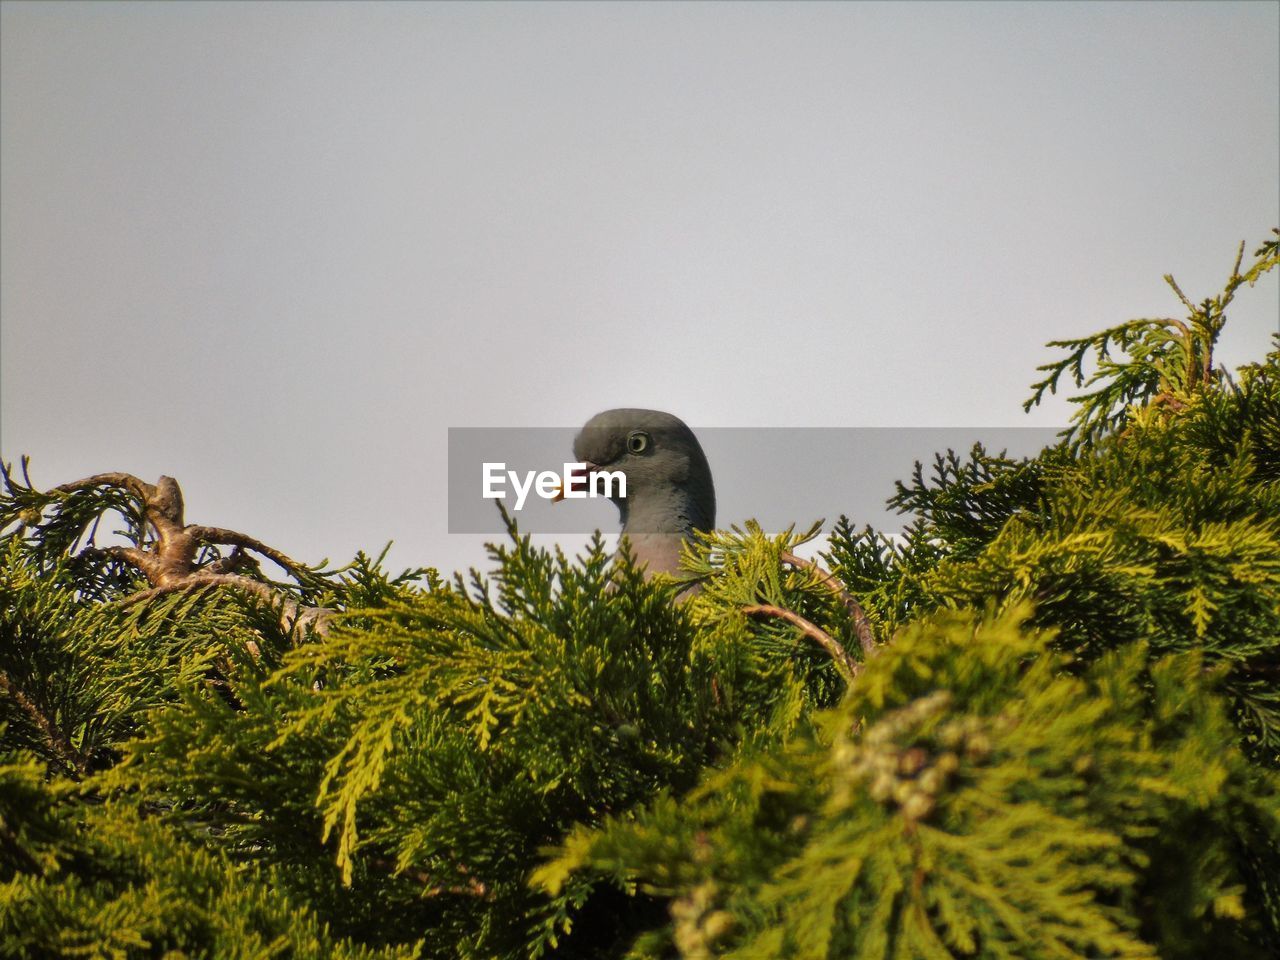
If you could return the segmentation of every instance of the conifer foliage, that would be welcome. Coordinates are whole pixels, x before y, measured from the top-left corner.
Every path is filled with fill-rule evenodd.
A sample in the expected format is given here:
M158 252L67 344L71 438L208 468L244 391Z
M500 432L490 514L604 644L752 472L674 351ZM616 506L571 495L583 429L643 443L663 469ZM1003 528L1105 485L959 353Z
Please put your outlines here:
M7 466L0 501L0 954L17 957L880 958L1258 957L1280 952L1280 349L1231 375L1212 356L1232 298L1276 265L1280 240L1269 240L1246 265L1241 249L1222 293L1195 304L1168 278L1188 316L1132 321L1090 337L1060 341L1029 404L1068 382L1084 392L1062 441L1029 459L950 450L900 484L891 501L911 519L904 537L890 538L841 518L817 561L796 554L821 528L770 536L753 524L704 535L684 559L696 596L668 577L649 580L597 540L578 558L536 548L516 530L492 551L491 571L446 579L430 568L393 575L363 553L343 569L305 566L244 533L187 522L179 484L108 473L45 490Z

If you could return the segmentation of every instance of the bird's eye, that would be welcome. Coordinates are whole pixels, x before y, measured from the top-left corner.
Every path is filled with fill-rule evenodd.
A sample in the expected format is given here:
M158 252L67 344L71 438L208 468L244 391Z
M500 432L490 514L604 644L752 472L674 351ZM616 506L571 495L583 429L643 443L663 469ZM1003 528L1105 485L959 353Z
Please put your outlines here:
M650 440L649 435L643 432L637 431L629 434L627 438L627 447L629 452L633 454L640 454L645 452L648 448L650 444Z

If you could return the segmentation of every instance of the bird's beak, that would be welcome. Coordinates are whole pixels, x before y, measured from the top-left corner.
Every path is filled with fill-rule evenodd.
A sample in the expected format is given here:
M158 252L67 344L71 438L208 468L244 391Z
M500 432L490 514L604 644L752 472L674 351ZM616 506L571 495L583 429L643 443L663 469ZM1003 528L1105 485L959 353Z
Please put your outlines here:
M590 473L598 469L598 465L586 461L581 467L573 468L568 477L570 487L576 490L581 483L587 482ZM552 502L557 503L565 499L566 489L562 484L552 498Z

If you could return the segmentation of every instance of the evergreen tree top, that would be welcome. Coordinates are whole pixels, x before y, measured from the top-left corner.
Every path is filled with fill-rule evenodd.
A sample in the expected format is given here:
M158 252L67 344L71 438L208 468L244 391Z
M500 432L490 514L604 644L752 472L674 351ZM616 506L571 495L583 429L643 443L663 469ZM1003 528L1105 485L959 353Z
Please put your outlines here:
M816 561L797 554L822 526L768 535L756 525L700 532L686 545L681 575L646 578L627 553L614 558L598 536L580 557L537 548L514 527L491 551L491 570L446 578L428 568L392 573L364 553L344 568L305 565L245 533L189 521L179 483L108 472L45 490L6 464L0 501L0 953L18 957L838 958L1259 957L1280 951L1280 348L1229 376L1212 357L1233 298L1277 265L1277 239L1245 263L1242 248L1221 295L1193 303L1170 279L1187 317L1144 319L1056 345L1066 356L1045 366L1029 405L1068 381L1084 393L1063 442L1023 460L986 450L946 451L899 483L890 502L912 519L896 540L841 517ZM685 603L674 599L689 578L703 588Z

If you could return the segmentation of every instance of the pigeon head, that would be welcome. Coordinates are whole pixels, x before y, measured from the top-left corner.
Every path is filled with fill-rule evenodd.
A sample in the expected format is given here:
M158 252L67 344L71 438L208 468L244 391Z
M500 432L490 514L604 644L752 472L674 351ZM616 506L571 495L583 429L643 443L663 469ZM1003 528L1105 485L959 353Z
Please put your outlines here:
M660 411L627 408L605 411L589 419L575 439L573 449L576 460L585 463L588 471L597 469L623 473L626 478L626 497L619 497L616 484L611 491L619 509L624 533L630 538L638 559L648 563L652 572L678 569L679 541L695 532L713 529L715 518L715 495L710 469L697 437L681 419Z

